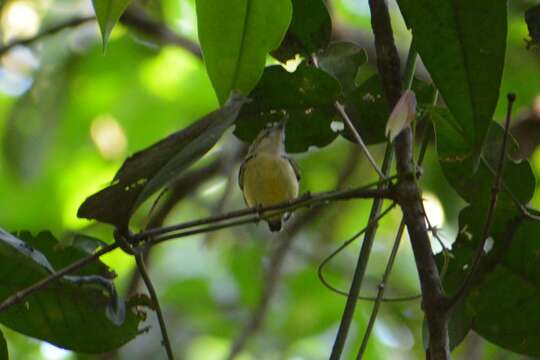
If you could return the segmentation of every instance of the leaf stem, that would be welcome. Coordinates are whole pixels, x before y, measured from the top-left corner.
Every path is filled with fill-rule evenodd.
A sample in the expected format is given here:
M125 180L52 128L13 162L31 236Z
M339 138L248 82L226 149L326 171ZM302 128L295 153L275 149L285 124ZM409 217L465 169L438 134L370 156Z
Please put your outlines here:
M152 282L148 274L144 261L142 254L137 254L133 257L135 257L137 267L149 293L153 303L158 320L162 336L163 341L162 342L166 350L167 356L169 360L174 360L174 357L166 326L162 311L157 294L154 287Z
M497 166L491 192L491 197L480 241L476 249L472 264L461 286L451 299L448 304L449 309L453 306L469 291L472 284L472 280L478 270L484 251L484 247L491 232L495 216L495 212L499 193L501 189L501 185L504 168L507 144L509 135L509 128L511 120L512 110L515 99L515 94L509 93L507 96L508 104L505 122L504 133Z

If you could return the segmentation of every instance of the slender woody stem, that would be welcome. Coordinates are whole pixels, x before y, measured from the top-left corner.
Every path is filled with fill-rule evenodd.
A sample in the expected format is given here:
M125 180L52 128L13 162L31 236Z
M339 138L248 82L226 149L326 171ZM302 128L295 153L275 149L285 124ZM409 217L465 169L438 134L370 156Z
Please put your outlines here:
M501 188L506 152L513 105L515 100L515 94L511 93L507 95L508 105L505 123L503 139L500 151L497 167L492 186L492 194L488 209L487 214L479 244L476 249L473 261L469 271L461 286L449 302L448 307L450 308L454 305L469 291L472 284L472 281L479 267L483 255L486 242L491 232L495 216L495 212L499 193Z
M366 232L359 255L357 264L351 285L348 298L345 307L330 358L332 360L339 360L343 351L347 337L349 328L353 317L356 305L356 300L358 297L362 282L377 229L377 225L372 225ZM407 84L412 84L412 79L414 75L417 54L412 45L407 62L407 73L403 76L407 80ZM381 178L388 176L393 158L393 146L389 143L386 148L382 169L383 173ZM372 206L370 217L370 222L379 215L382 203L379 199L375 199Z
M387 265L380 284L379 284L377 296L362 341L359 351L357 355L357 360L362 359L367 348L368 342L380 308L381 303L383 299L386 286L389 277L398 251L401 240L405 227L405 222L402 217L395 239ZM430 139L430 134L429 127L426 126L418 158L418 165L422 164ZM417 56L412 44L408 55L414 54L408 57L406 64L415 63ZM436 102L437 96L437 92L435 89L434 93L433 102ZM412 86L412 81L407 81L408 86ZM408 65L405 69L409 69ZM411 59L415 59L412 62Z
M142 255L136 253L135 258L137 267L146 286L154 305L160 328L162 336L164 346L169 360L174 360L174 357L166 326L165 322L159 301L157 294L150 278L147 271Z
M344 105L337 101L333 104L345 123L347 127L351 132L356 142L359 146L373 168L381 179L386 177L383 173L374 159L362 138L356 129L354 125L346 112ZM318 58L313 54L311 58L315 67L319 68Z

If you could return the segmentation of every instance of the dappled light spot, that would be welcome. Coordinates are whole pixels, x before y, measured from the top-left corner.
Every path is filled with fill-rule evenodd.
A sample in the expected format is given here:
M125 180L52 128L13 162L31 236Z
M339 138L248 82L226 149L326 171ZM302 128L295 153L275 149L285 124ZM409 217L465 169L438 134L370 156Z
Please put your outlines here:
M62 360L66 359L71 358L72 352L55 346L44 341L40 345L40 352L44 360Z
M155 95L170 101L176 100L182 88L182 81L189 81L188 76L199 68L198 60L185 51L177 48L165 48L160 51L158 55L147 60L140 68L140 78L145 87Z
M338 133L344 130L344 123L340 121L332 121L330 125L331 128L333 132L338 132Z
M494 241L492 237L488 237L485 242L483 247L483 251L487 254L488 253L492 250L494 245Z
M431 226L438 228L442 227L445 222L445 217L444 210L440 201L437 196L433 194L428 192L424 192L422 196L424 208L427 216L430 222Z
M303 60L303 59L298 53L295 57L295 58L287 60L283 65L282 63L283 68L289 72L291 73L295 71L296 71L297 67L300 65Z
M4 35L4 41L9 41L15 38L27 37L31 37L38 33L40 22L40 18L33 4L25 1L17 1L9 4L3 12L1 21L2 23L2 31Z
M205 197L210 197L217 194L223 190L225 186L227 181L226 178L222 178L212 182L207 186L202 188L202 196Z
M123 129L116 119L110 115L103 115L93 119L91 126L91 137L101 156L107 160L117 160L123 157L127 148L127 138Z

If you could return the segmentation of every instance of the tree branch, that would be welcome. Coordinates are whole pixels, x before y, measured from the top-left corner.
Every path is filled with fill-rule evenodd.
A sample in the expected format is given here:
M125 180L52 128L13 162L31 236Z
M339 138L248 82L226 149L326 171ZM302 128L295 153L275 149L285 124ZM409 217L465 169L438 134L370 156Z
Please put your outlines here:
M174 360L174 357L166 326L165 322L159 301L157 294L150 278L147 272L143 258L141 254L135 254L134 256L136 260L137 267L146 286L152 300L158 320L162 336L163 341L162 342L166 350L167 355L169 360Z
M512 110L516 95L511 93L507 95L508 103L503 139L501 147L496 171L494 177L491 192L491 197L480 241L476 249L472 264L461 286L449 302L448 308L450 308L458 302L470 289L472 285L472 280L478 269L484 252L484 248L487 240L490 235L494 220L495 220L495 214L498 197L501 188L505 159L507 152L507 145L509 134Z
M329 203L333 201L346 200L357 198L366 198L379 197L392 199L394 195L392 189L376 190L366 190L371 184L366 186L349 190L333 191L304 196L292 201L266 207L257 207L239 210L222 215L188 222L174 226L174 230L186 229L200 227L195 229L154 238L153 232L160 229L150 230L136 235L128 239L133 245L138 245L144 241L144 246L152 246L167 240L174 239L246 224L260 222L260 214L278 214L292 211L304 207ZM87 256L35 283L9 297L0 304L0 312L11 306L18 304L28 296L41 289L63 276L78 270L87 264L112 251L119 247L119 243L115 242L102 248L95 253ZM243 219L222 224L199 227L203 225L218 223L224 220L238 219ZM396 177L392 177L385 180L386 183ZM245 215L253 215L246 219ZM143 233L144 236L137 237Z
M13 48L17 46L27 46L43 38L57 33L65 29L76 27L88 22L96 20L95 16L84 16L71 19L52 26L46 29L31 37L22 39L14 39L4 46L0 47L0 56L1 56Z
M448 322L447 313L444 306L447 300L431 248L427 229L423 216L420 191L413 177L403 177L397 185L399 201L410 238L420 280L423 298L423 306L427 321L429 333L429 355L431 360L445 360L450 358L448 334ZM399 57L395 46L390 19L387 6L385 0L369 0L369 4L377 54L377 63L385 94L391 106L395 106L401 95L401 82L399 64ZM395 140L395 150L398 173L402 174L409 173L414 167L412 159L412 132L409 126Z
M196 57L202 60L202 53L198 44L193 41L178 34L162 23L157 22L152 19L143 11L135 7L131 6L124 13L119 20L123 25L136 30L150 37L160 45L172 45L180 47L186 50Z

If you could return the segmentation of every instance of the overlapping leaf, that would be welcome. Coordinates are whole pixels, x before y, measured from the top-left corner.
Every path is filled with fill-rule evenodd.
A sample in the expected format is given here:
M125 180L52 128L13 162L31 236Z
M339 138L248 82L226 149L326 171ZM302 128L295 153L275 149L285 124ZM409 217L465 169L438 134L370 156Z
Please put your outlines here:
M104 292L103 287L89 284L87 280L92 279L94 284L110 283L112 273L104 264L98 261L88 265L75 274L63 278L29 296L23 303L12 306L0 313L0 322L18 332L50 342L58 346L80 352L95 353L113 350L134 338L139 332L138 326L144 315L132 309L132 304L120 302L120 306L129 308L122 323L117 322L115 318L111 319L108 310L114 300L109 293ZM2 300L18 291L31 285L64 266L89 254L80 248L62 247L50 233L44 232L35 237L25 232L16 237L0 229L0 275L1 279L0 296ZM81 285L81 280L87 284Z
M364 49L353 43L347 42L334 42L317 54L317 58L320 68L328 73L337 79L341 85L343 93L347 94L356 88L356 79L359 68L367 62L367 55Z
M471 171L476 158L474 153L463 134L458 122L446 109L438 108L430 108L430 112L434 122L436 133L438 157L444 174L449 182L459 195L469 203L479 205L487 203L491 196L491 188L501 146L503 131L499 125L492 121L483 150L479 167L475 173ZM514 209L514 198L521 203L526 204L532 197L535 187L535 178L529 163L525 161L518 163L506 158L505 170L503 180L512 193L502 192L499 198L499 205Z
M338 82L324 71L308 66L302 65L293 73L288 72L282 67L278 65L267 67L260 82L250 95L253 101L242 108L234 135L247 142L251 142L266 124L279 121L287 117L286 134L286 147L289 152L304 152L311 146L325 146L334 140L337 135L331 128L331 123L336 117L336 112L334 104L340 94L340 87Z
M408 26L412 29L415 45L436 86L442 95L461 130L459 136L463 137L477 160L498 99L506 49L507 19L507 1L478 0L474 1L464 0L444 0L435 2L430 0L397 0Z
M292 0L293 9L291 22L287 32L279 48L271 53L277 59L283 62L293 58L298 55L308 58L314 53L327 47L331 39L332 25L330 15L327 8L322 0Z
M540 273L538 269L540 265L540 245L537 240L537 235L540 230L540 223L529 221L518 222L512 212L500 211L497 215L492 232L493 248L487 247L477 276L473 279L473 288L464 300L464 304L460 312L452 315L466 319L472 329L493 343L513 351L533 356L540 355L540 336L537 330L540 325L540 306L537 300L540 295ZM475 249L481 239L482 227L485 220L485 208L471 206L463 210L460 215L460 232L457 240L454 244L445 283L446 290L452 293L458 289L469 269Z
M246 102L246 98L236 93L223 108L207 115L183 130L179 131L156 143L148 148L136 153L126 160L115 176L113 184L86 199L79 209L78 216L112 224L122 228L126 227L133 212L141 203L158 190L179 176L187 168L212 148L222 135L235 121L242 105Z
M267 54L278 47L286 32L292 17L292 9L291 0L196 0L198 33L208 74L211 80L219 101L223 104L233 90L238 90L245 94L250 92L256 85L263 72Z

